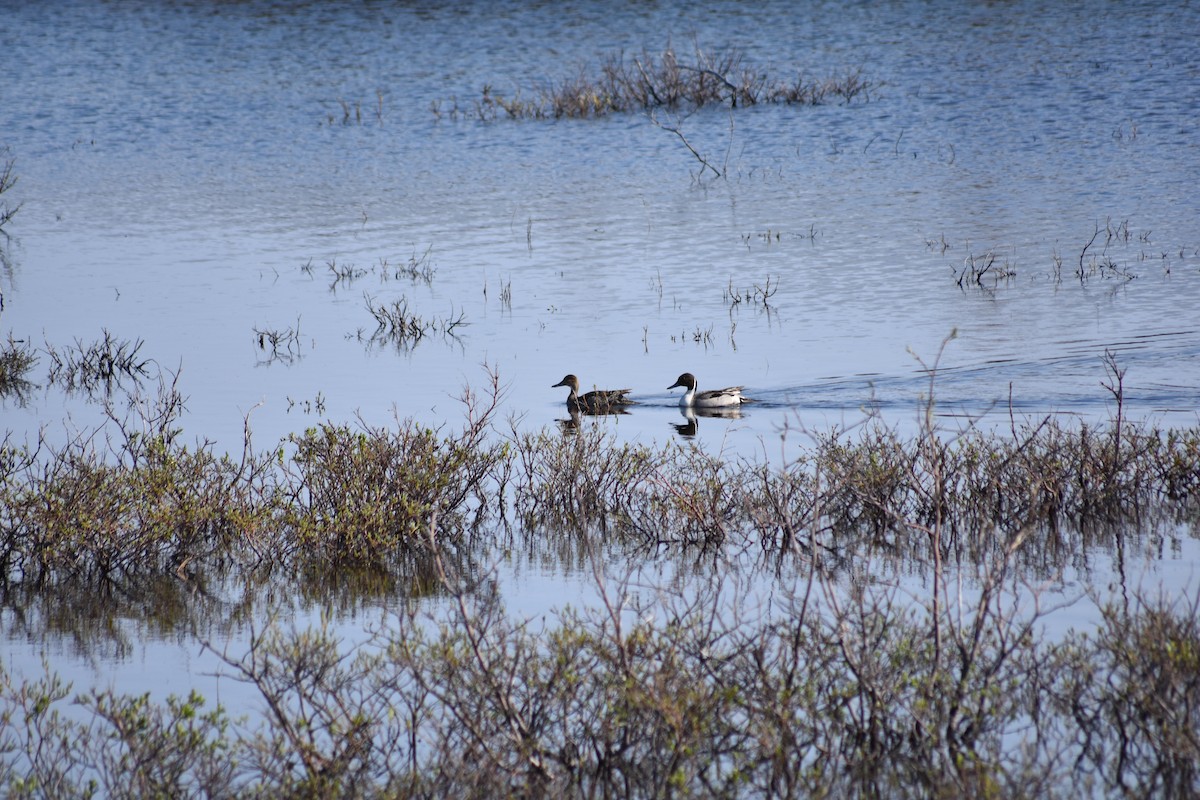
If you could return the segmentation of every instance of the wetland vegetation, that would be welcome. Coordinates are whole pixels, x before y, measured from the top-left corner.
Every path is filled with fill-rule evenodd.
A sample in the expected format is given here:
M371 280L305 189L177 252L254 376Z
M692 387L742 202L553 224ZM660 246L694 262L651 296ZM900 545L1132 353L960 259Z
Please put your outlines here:
M1174 548L1200 525L1200 428L1159 428L1124 416L1125 370L1111 352L1104 359L1112 417L1102 426L1008 413L1006 426L945 428L936 413L937 363L932 364L915 434L907 435L868 414L855 425L818 431L785 425L759 457L716 455L686 440L654 446L619 440L603 425L531 429L498 416L505 385L490 367L482 390L464 388L460 424L324 422L260 449L247 414L240 454L184 438L185 397L137 341L104 332L96 342L37 348L10 335L0 354L0 394L22 400L43 357L47 384L102 406L106 421L66 438L0 444L0 587L17 625L40 626L119 653L127 646L118 617L170 631L190 630L257 702L255 711L210 701L198 691L166 698L74 687L48 664L40 678L0 672L0 783L12 797L173 796L851 796L974 797L1187 794L1200 782L1200 602L1131 590L1101 598L1101 622L1092 632L1045 633L1046 616L1069 600L1051 587L1073 566L1111 553L1123 587L1126 558ZM561 609L540 622L513 616L488 569L499 551L513 547L553 550L555 559L592 573L599 606ZM330 608L357 609L366 597L401 597L351 644L326 614L317 627L291 627L262 612L282 593ZM386 303L363 294L378 331L368 338L408 350L430 333L453 339L465 318L425 319L409 311L407 295ZM327 262L332 294L369 275L429 286L435 273L428 249L397 266ZM1130 240L1128 223L1109 223L1082 248L1076 278L1129 276L1107 253ZM959 287L994 288L1016 270L991 251L968 259L956 276ZM769 274L748 287L729 279L722 304L771 312L781 279ZM301 348L299 317L294 327L252 329L270 360L294 360ZM647 586L611 565L664 558L677 566L679 580ZM217 650L208 633L249 620L253 631L246 653ZM917 591L899 589L901 575L916 576Z
M735 49L707 50L694 38L688 51L679 51L669 43L659 55L644 50L636 56L622 52L606 56L595 74L582 67L569 77L550 81L539 87L531 98L526 98L519 87L507 95L491 84L485 85L474 103L463 107L456 99L447 105L435 100L430 107L435 116L455 118L464 116L486 121L502 118L531 119L587 118L637 111L690 111L713 105L735 108L766 104L815 105L828 102L849 103L857 98L868 99L876 86L857 69L838 76L811 78L799 73L785 78L771 77L766 69L748 64L743 53ZM343 123L350 123L351 115L343 102ZM358 113L354 118L360 125L363 117Z
M979 7L815 7L651 4L561 6L482 4L465 20L455 9L171 5L153 9L82 3L68 16L17 3L0 40L27 69L0 113L32 171L14 204L15 159L0 147L0 308L13 328L0 343L0 405L12 412L0 446L0 616L11 651L0 664L0 794L12 797L1185 797L1200 794L1200 602L1194 585L1200 506L1200 446L1195 375L1196 222L1178 198L1196 181L1190 51L1147 60L1196 21L1187 6L1118 7L1103 16ZM561 361L656 390L623 416L570 415L546 391ZM705 375L736 371L762 401L742 418L680 418L666 380L702 360ZM896 364L964 329L962 360ZM692 182L664 152L679 145L718 179ZM646 51L683 20L702 28L686 46ZM708 51L700 40L746 44Z
M1200 606L1136 592L1106 606L1099 631L1046 637L1041 589L1087 553L1155 551L1194 533L1200 514L1200 429L1160 430L1122 418L1123 371L1109 360L1114 418L1101 428L1013 417L1008 430L942 429L934 413L935 369L918 434L907 437L871 418L849 430L782 431L778 458L726 458L679 441L656 447L619 442L602 426L530 433L495 418L504 386L492 370L482 391L463 390L460 426L324 424L261 450L253 444L249 417L241 455L181 441L182 397L168 380L154 397L61 445L5 443L0 452L0 540L6 602L36 616L110 597L133 615L172 615L169 626L208 630L220 606L252 604L273 586L334 597L403 587L412 600L381 615L366 641L348 646L328 624L304 630L263 622L245 654L220 653L227 673L259 697L259 717L192 695L164 700L100 690L78 693L55 674L0 684L0 778L11 796L743 796L1075 796L1084 793L1183 794L1200 780ZM539 624L509 615L485 565L500 541L552 542L595 573L600 607L560 611ZM667 555L696 578L640 591L629 576L606 577L600 553L609 547L640 559ZM914 598L872 575L919 574L923 594Z
M27 376L39 360L33 347L25 340L15 340L10 332L6 341L0 347L0 397L7 397L11 396L19 398L33 387Z

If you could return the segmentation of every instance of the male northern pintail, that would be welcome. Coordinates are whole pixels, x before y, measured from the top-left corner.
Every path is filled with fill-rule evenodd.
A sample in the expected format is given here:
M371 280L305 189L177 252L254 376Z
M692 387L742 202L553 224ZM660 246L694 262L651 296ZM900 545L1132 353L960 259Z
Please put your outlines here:
M571 389L567 399L567 405L569 409L590 412L606 412L610 410L618 410L623 406L637 404L633 401L625 397L632 389L606 390L595 390L579 396L579 379L573 374L568 374L559 382L554 384L552 388L566 386Z
M734 407L739 406L744 403L753 402L751 398L745 397L741 394L743 387L737 386L700 392L696 391L697 383L696 378L690 373L685 372L679 376L675 383L668 388L684 387L686 390L679 403L681 408L711 408Z

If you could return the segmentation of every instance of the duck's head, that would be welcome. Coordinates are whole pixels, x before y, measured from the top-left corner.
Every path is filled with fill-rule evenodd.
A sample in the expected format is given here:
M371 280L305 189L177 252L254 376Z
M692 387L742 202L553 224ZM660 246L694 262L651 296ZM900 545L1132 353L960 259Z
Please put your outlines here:
M666 388L670 389L678 387L682 387L687 390L691 390L695 388L697 384L695 377L691 373L685 372L678 377L675 383Z
M579 387L579 382L577 377L573 374L567 374L561 381L553 385L551 388L561 387L565 386L571 388L577 392Z

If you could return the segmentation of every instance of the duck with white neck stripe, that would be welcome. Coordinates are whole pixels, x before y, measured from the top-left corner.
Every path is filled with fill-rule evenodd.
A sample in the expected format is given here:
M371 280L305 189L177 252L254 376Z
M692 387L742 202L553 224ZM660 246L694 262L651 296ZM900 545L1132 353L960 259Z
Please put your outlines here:
M686 390L679 403L681 408L718 408L737 407L754 400L742 395L743 386L735 386L697 392L697 381L693 374L685 372L668 389L682 387Z

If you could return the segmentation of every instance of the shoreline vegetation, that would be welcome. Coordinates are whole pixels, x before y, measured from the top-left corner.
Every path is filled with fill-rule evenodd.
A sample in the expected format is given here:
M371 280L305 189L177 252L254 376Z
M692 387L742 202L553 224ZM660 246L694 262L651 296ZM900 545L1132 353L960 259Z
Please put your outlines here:
M529 432L496 419L503 387L493 371L484 391L464 390L461 428L323 423L262 451L252 444L249 418L240 455L181 441L182 400L174 385L62 445L4 443L0 450L0 525L6 606L70 630L105 597L169 630L208 631L256 585L266 598L306 592L325 608L378 593L412 598L382 617L367 642L346 650L329 616L313 630L265 624L243 655L210 650L261 702L253 718L193 694L165 699L72 688L48 667L44 677L0 675L0 781L9 796L773 796L1066 797L1128 793L1180 796L1200 787L1200 608L1198 601L1128 592L1103 606L1098 628L1046 639L1039 586L1096 553L1152 553L1196 532L1200 492L1200 429L1162 430L1123 418L1123 373L1110 358L1108 384L1116 412L1105 427L1065 426L1053 419L1012 420L1007 431L939 429L934 412L935 369L917 433L906 438L870 419L857 429L785 433L779 461L718 457L677 441L658 447L616 442L603 428ZM543 626L511 618L487 573L488 546L522 537L595 569L599 607L562 610ZM604 547L644 560L666 553L694 577L688 588L634 587L601 577ZM924 596L901 592L890 576L919 574Z

